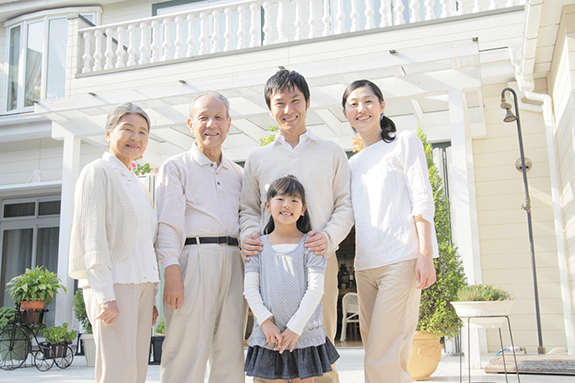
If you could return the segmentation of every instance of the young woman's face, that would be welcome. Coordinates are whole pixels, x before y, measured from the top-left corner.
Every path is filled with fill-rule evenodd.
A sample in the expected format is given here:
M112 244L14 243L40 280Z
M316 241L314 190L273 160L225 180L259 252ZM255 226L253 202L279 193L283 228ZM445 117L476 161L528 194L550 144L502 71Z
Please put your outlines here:
M343 111L351 126L357 130L363 138L375 133L379 134L380 130L380 117L384 110L385 106L385 102L380 102L378 98L369 86L364 86L353 90L347 99L345 107Z
M278 194L269 201L265 201L266 212L271 213L275 225L292 225L296 224L299 218L304 215L306 208L299 196L278 195Z

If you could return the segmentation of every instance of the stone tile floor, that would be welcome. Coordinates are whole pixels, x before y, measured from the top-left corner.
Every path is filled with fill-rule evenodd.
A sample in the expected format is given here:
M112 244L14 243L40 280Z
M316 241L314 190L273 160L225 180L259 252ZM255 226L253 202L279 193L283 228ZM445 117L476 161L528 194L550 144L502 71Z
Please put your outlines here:
M77 356L69 369L61 370L55 366L47 372L41 372L32 366L11 371L0 371L0 382L35 383L49 382L54 383L85 383L94 381L94 369L86 366L84 356ZM364 352L362 348L337 348L341 355L338 367L341 383L363 383L363 360ZM442 360L437 370L431 377L431 382L459 382L459 356L445 355ZM528 383L571 383L575 381L574 376L528 375L520 375L521 382ZM501 374L487 374L482 370L472 370L472 382L505 382L505 376ZM147 377L147 383L159 383L160 366L149 366ZM486 366L491 355L484 355L482 366ZM515 375L509 375L509 382L517 382ZM246 378L246 382L252 382L251 378ZM465 374L464 381L468 381Z

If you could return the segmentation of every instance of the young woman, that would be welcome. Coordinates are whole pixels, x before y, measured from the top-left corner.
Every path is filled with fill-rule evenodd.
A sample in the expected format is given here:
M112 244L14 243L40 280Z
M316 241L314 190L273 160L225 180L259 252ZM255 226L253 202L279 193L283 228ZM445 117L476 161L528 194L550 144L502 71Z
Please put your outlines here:
M325 258L307 250L304 246L306 235L311 229L310 219L306 206L304 188L296 178L288 175L274 181L269 188L265 205L266 210L271 216L262 236L263 250L246 263L244 293L255 317L253 332L248 341L249 348L245 363L245 370L248 376L254 376L272 382L282 382L286 381L308 383L313 382L313 377L321 375L332 370L331 366L339 357L333 345L326 337L326 332L322 326L322 300L326 262Z
M348 86L343 95L342 104L344 113L354 130L361 135L365 148L350 159L352 204L354 211L356 230L356 251L355 266L360 308L360 328L365 351L365 382L370 383L385 381L401 383L412 381L407 367L410 349L418 318L420 290L435 283L435 270L432 258L437 255L437 243L433 229L434 203L423 146L418 137L407 131L397 133L394 123L383 115L385 104L381 90L371 81L359 80Z

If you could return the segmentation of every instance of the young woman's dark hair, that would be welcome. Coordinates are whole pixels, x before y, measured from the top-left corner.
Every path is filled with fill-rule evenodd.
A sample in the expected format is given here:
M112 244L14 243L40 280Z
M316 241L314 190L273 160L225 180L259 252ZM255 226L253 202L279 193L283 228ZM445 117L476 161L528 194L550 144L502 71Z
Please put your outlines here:
M309 87L304 77L296 71L291 71L284 69L277 71L277 72L267 80L264 90L264 94L266 103L269 109L271 106L271 97L279 91L296 88L303 93L306 104L310 97Z
M268 202L277 195L296 196L300 198L303 205L306 206L305 191L303 186L294 175L287 175L275 180L270 186L267 193L267 200ZM303 215L298 220L296 224L299 231L306 233L312 230L310 218L307 207ZM264 234L270 234L275 228L273 217L270 218L264 230Z
M371 89L378 99L381 104L384 100L383 95L381 91L377 85L370 81L365 79L355 81L346 88L342 97L342 106L345 111L348 96L355 90L359 88L367 86ZM382 130L381 135L383 141L387 142L391 142L395 139L395 135L391 135L391 133L395 133L397 130L395 125L393 121L387 117L383 113L380 117L380 126ZM351 128L357 133L354 127Z

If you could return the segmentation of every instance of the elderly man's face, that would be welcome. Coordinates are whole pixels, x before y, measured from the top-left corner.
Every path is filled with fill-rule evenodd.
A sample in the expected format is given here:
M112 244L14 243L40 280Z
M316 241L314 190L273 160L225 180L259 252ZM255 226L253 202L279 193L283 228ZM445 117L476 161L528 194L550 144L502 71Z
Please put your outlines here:
M225 140L231 124L231 118L227 116L225 104L221 100L214 96L210 95L205 95L196 100L192 110L192 114L190 119L188 119L188 124L196 138L199 149L203 152L219 149Z

